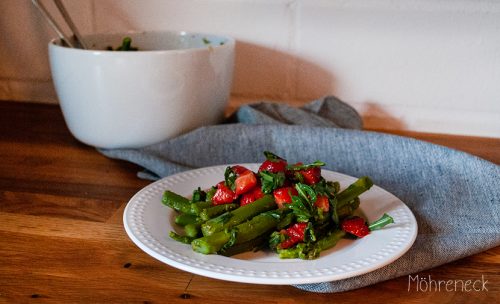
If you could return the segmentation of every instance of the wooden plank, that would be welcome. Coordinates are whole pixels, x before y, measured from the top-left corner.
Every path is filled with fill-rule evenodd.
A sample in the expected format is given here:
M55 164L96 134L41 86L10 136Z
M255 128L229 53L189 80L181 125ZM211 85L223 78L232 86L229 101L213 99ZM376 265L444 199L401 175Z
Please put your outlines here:
M103 222L108 220L117 210L122 205L122 201L75 197L70 197L63 195L54 195L39 193L16 192L8 191L2 191L0 194L0 212L5 212L23 214L47 216L67 218L91 221L98 221Z
M0 212L0 231L7 232L37 236L56 237L77 239L84 240L95 240L105 242L129 242L125 232L123 226L83 220L60 218L56 218L47 216L18 214Z
M115 186L127 185L128 187L133 186L143 186L148 183L137 178L134 170L139 170L140 168L131 164L124 162L112 160L96 152L95 149L88 150L75 147L66 147L62 148L56 144L47 144L41 145L13 142L15 143L3 143L0 146L0 156L3 161L0 164L0 173L2 178L10 178L26 180L45 180L49 182L82 183L93 183L102 185Z
M189 281L191 274L177 270L159 262L146 255L132 244L122 238L118 242L102 241L102 236L88 238L71 235L71 237L49 236L48 229L42 228L45 232L38 235L0 231L0 283L0 300L10 303L26 302L33 298L50 302L65 303L83 302L90 303L156 302L161 303L170 298L177 299L183 293ZM107 229L107 236L114 235ZM74 228L74 225L67 228Z

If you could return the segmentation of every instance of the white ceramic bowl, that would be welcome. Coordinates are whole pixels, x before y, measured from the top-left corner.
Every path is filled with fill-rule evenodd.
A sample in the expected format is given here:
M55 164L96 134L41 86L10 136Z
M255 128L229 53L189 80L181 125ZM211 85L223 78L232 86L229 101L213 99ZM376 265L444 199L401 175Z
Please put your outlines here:
M232 80L234 60L234 42L233 38L204 34L180 32L137 32L133 33L99 34L84 37L86 42L92 46L91 50L74 49L62 46L60 40L54 40L49 43L49 58L53 80L63 114L68 127L76 139L93 146L103 148L141 147L173 137L201 126L218 123L222 119L229 97ZM107 46L118 47L126 36L132 37L132 46L138 47L140 51L106 51Z

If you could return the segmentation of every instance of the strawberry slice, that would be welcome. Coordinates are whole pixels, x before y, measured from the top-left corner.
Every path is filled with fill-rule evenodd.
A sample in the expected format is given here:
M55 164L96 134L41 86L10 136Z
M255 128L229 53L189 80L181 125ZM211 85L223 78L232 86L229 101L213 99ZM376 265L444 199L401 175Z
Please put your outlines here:
M283 204L288 204L292 202L292 200L291 195L295 196L299 194L298 193L297 190L293 187L281 187L283 188L274 189L273 194L275 201L279 208L283 208Z
M239 174L235 181L235 191L236 195L244 194L253 188L257 185L257 179L254 173L248 169L242 173Z
M249 169L243 166L239 165L234 165L236 166L232 166L231 168L235 174L239 176L240 175L246 172L246 171L250 171Z
M289 237L278 246L283 249L289 248L300 242L304 242L305 231L308 225L308 223L295 223L295 224L291 226L285 230L280 231L284 234Z
M341 224L341 229L348 233L352 234L360 238L364 237L370 233L370 231L364 219L360 217L356 216L354 217L348 218L344 220Z
M212 205L218 205L232 203L236 198L237 200L237 195L228 187L226 186L224 181L222 181L217 184L217 189L213 197L212 198Z
M330 206L328 197L325 195L317 195L317 198L315 202L314 201L314 206L315 206L320 209L324 212L328 212L329 210L329 206Z
M240 206L244 206L245 205L253 202L258 199L262 198L264 195L259 185L258 185L252 189L248 192L244 194L240 197Z
M258 171L267 171L272 173L285 172L285 171L287 167L287 163L285 160L279 159L277 160L267 160L262 163Z
M309 185L312 185L318 183L321 179L321 168L319 167L312 167L307 169L301 170L299 172L303 177L305 183Z
M265 150L264 154L266 157L266 161L263 162L259 168L258 172L265 171L271 172L272 173L285 172L288 164L286 160L278 156L271 152Z

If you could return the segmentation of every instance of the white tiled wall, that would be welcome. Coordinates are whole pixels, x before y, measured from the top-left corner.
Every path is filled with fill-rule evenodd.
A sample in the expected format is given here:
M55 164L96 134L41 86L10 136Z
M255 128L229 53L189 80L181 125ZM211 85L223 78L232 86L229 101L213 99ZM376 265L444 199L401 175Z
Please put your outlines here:
M490 0L225 0L65 0L68 9L84 33L95 32L136 30L180 30L210 32L231 35L237 39L236 68L233 89L233 98L241 100L284 100L297 104L329 94L334 94L352 105L363 114L366 127L402 129L430 132L500 137L500 1ZM0 7L3 16L0 20L0 99L29 100L45 102L56 102L48 67L46 44L55 35L41 19L28 0L1 0ZM50 0L42 1L52 8Z

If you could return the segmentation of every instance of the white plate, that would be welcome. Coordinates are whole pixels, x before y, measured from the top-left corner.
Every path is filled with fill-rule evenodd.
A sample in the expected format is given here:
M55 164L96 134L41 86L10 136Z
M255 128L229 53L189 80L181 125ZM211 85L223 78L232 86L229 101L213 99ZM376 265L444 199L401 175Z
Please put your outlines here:
M417 234L417 224L414 216L408 207L395 196L379 187L375 186L361 196L360 210L371 223L386 213L394 217L395 223L373 232L362 239L352 240L343 239L332 249L323 252L317 260L279 259L276 254L269 252L249 252L230 257L215 255L204 255L193 251L190 246L173 240L169 236L169 231L178 229L174 222L175 211L161 204L161 198L164 191L168 189L184 196L189 196L196 187L207 188L224 179L223 175L226 165L187 171L164 178L144 188L131 198L124 212L124 224L126 232L135 244L149 255L169 265L195 274L223 280L259 284L269 284L284 285L314 283L338 280L364 274L389 264L404 254L412 246ZM356 178L323 169L321 174L328 180L339 181L342 189L356 180ZM242 164L256 172L258 164Z

